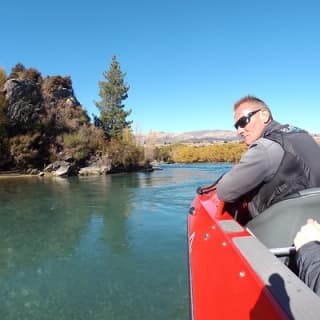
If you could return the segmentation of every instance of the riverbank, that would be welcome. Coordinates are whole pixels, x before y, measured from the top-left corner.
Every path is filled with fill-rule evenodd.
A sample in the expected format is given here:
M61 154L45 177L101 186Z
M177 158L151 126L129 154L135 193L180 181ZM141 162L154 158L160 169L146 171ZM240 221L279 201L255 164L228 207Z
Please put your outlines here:
M106 175L118 173L141 172L151 172L155 170L160 170L159 165L155 166L148 162L142 165L138 165L126 167L121 166L117 167L114 167L108 171L103 170L99 167L86 167L81 169L88 169L84 171L79 170L77 174L73 173L70 174L68 170L63 171L62 174L59 174L55 171L43 171L33 170L29 173L26 173L26 171L17 171L19 170L11 171L0 171L0 179L12 178L47 177L59 177L80 176L97 175L95 176L102 175Z
M13 178L30 177L34 177L39 175L37 175L31 174L20 171L0 171L0 179L5 178Z

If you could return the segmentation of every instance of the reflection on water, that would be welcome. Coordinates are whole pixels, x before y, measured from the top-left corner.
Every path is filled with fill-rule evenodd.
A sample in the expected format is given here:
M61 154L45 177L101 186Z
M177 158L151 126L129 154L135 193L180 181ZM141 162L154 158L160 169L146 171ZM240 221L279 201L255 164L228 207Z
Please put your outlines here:
M147 173L120 174L97 177L58 179L25 178L0 180L0 319L178 319L188 319L188 295L186 241L186 229L187 209L194 196L196 187L211 183L224 171L228 170L231 166L204 165L164 166L164 170Z

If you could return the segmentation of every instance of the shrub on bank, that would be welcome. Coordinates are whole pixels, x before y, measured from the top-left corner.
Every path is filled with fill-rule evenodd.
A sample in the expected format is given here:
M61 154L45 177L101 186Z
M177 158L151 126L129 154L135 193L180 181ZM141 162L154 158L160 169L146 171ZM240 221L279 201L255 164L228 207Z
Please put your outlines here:
M207 145L196 145L184 144L166 145L158 148L156 155L156 160L160 161L182 163L209 162L238 162L243 152L247 150L247 146L243 143L235 142L231 142L227 143L219 143Z

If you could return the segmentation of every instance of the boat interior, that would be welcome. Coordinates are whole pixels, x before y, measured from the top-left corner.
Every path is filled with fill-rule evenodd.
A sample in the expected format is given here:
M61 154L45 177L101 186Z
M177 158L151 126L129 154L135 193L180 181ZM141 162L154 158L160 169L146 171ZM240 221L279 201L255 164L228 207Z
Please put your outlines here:
M273 205L262 213L247 223L246 226L268 249L276 248L284 248L292 246L295 235L306 222L308 218L312 218L320 222L320 188L312 188L310 189L303 190L292 195L284 200Z

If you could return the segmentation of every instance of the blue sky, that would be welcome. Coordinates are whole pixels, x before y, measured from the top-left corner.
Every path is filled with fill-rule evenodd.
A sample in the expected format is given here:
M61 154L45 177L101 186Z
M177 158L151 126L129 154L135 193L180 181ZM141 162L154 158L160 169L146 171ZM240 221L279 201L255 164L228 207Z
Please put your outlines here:
M112 55L116 55L123 72L127 72L126 81L130 86L129 97L125 102L126 109L132 109L133 128L140 132L158 131L175 132L218 129L233 130L233 103L244 95L253 94L266 101L278 121L302 127L312 133L320 133L320 1L273 0L263 1L236 0L206 1L202 0L192 1L184 0L141 1L125 0L121 1L95 0L87 1L61 0L49 1L5 1L1 6L1 36L0 65L9 74L13 66L19 62L39 70L43 76L52 75L71 76L75 93L78 99L90 114L99 114L93 102L99 100L98 81L103 80L102 73L110 67Z

